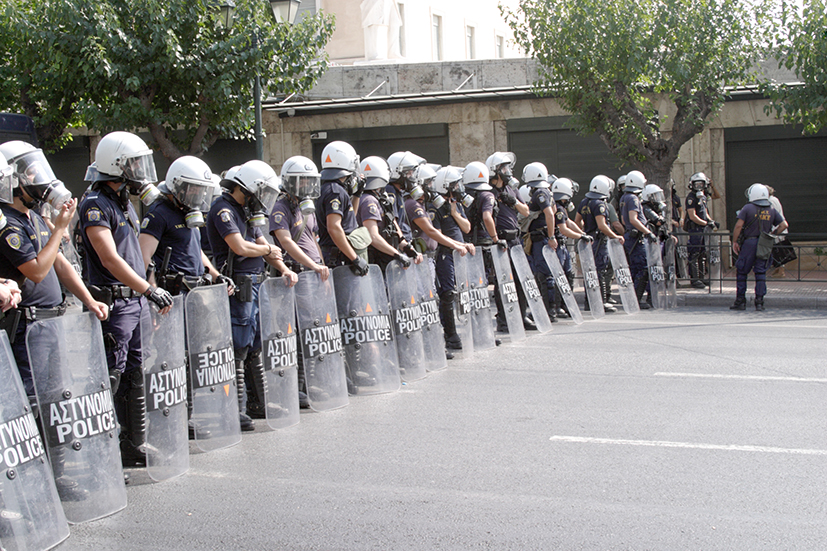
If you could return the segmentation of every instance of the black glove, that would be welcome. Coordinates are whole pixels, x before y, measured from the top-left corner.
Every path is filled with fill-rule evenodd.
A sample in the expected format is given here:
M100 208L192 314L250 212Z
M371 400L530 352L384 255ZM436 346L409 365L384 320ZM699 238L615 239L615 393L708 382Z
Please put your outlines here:
M516 206L517 201L515 197L507 193L501 193L499 196L500 200L507 206L512 208Z
M651 242L657 242L657 236L653 233L655 232L651 232L646 235L646 239Z
M410 258L401 253L397 253L394 258L401 264L403 268L407 268L411 265L411 261Z
M229 289L234 290L236 287L234 281L230 278L222 274L219 274L216 279L215 283L220 284L225 284Z
M173 299L171 294L165 290L159 287L150 286L144 293L144 296L153 303L160 309L173 305Z
M501 249L506 250L508 249L508 243L504 240L500 239L496 241L496 245L498 245Z
M364 276L368 273L369 267L368 263L364 259L357 255L354 259L350 261L350 267L354 274L358 276Z
M407 255L412 258L415 258L418 254L415 248L410 244L406 244L405 249L404 247L403 252Z
M713 225L714 225L715 229L719 229L720 227L720 223L716 221L715 221Z
M581 237L582 240L588 243L592 243L594 241L594 237L592 236L587 234L583 234Z

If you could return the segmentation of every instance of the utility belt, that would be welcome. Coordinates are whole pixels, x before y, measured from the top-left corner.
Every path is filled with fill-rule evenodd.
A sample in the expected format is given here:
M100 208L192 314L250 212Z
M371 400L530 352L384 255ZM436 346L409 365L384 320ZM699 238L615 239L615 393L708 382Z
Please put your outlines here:
M199 286L209 285L213 282L209 278L192 276L186 276L180 272L174 275L168 274L159 278L157 282L158 286L168 291L171 295L176 296L184 290L188 292Z
M6 330L10 344L14 344L17 331L21 320L25 319L28 323L32 323L38 320L50 319L64 315L67 307L65 302L55 307L49 308L35 307L37 306L20 307L8 310L0 321L0 330Z
M529 232L533 241L538 241L549 238L548 237L545 227L541 229L536 229Z
M91 295L96 301L104 303L111 307L115 299L122 299L127 300L139 297L143 295L127 286L121 285L102 286L90 285L88 287Z
M519 237L520 233L518 229L508 229L504 230L498 230L498 237L506 241L513 241Z
M253 286L262 283L267 277L266 271L257 273L233 274L232 279L236 286L236 291L232 297L241 302L253 302Z

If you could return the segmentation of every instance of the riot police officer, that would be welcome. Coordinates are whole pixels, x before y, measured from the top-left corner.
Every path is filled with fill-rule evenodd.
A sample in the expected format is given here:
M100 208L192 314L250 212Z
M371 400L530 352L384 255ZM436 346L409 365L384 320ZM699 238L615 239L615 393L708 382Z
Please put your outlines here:
M172 306L172 297L167 291L149 283L145 278L145 270L138 240L139 224L135 210L129 200L130 194L139 195L146 206L151 204L160 194L153 184L157 180L152 152L141 138L128 132L113 132L103 137L96 148L95 160L87 172L87 180L93 184L79 207L79 220L90 289L97 300L110 304L110 316L102 325L108 365L117 415L121 426L121 455L124 466L144 466L146 457L142 447L145 441L145 403L141 348L141 317L150 313L146 309L146 300L153 302L164 314Z
M528 232L531 244L531 251L530 258L540 287L545 289L545 298L550 319L556 320L558 313L553 306L554 300L554 279L543 255L543 247L547 245L556 252L558 244L554 231L556 226L555 221L556 207L550 191L547 168L542 163L534 162L525 166L523 172L523 180L530 189L530 200L528 204L530 212L538 215L529 223Z
M656 236L646 225L646 220L643 214L639 196L646 184L646 179L640 171L632 171L626 176L625 192L621 199L621 215L626 231L624 235L624 246L638 301L641 309L649 309L651 305L641 300L648 285L647 256L642 239L657 240Z
M360 159L351 145L345 142L335 141L325 146L322 153L321 190L315 206L319 228L319 243L325 264L332 268L342 265L349 264L356 275L366 275L368 270L367 251L369 240L367 232L359 230L353 203L358 201L363 183L358 174Z
M413 238L411 222L407 216L406 202L409 198L416 201L422 198L425 192L418 177L420 167L426 165L425 159L408 151L401 151L392 154L387 161L389 172L389 182L385 189L392 201L397 222L402 238L399 248L418 263L422 260L421 256L417 257L417 252L412 245Z
M595 265L598 273L602 295L605 301L610 289L612 273L608 254L607 239L618 239L622 245L625 238L616 234L608 224L608 207L606 201L611 191L612 182L606 175L598 175L593 178L583 200L579 204L575 220L576 224L582 228L585 233L594 238L592 246L595 259ZM616 308L606 300L604 306L605 312L617 312Z
M489 170L489 182L492 187L492 191L497 201L497 215L495 221L495 226L498 237L506 242L509 249L521 245L518 215L529 216L529 208L518 195L517 190L510 184L513 179L513 168L517 157L511 152L494 152L486 161L486 165ZM516 286L523 327L528 330L536 330L536 325L526 317L527 304L521 284ZM501 296L499 292L495 291L497 330L503 332L508 332ZM495 281L495 287L499 284Z
M574 184L569 178L558 178L551 184L551 193L556 205L556 210L554 216L554 235L558 244L556 253L571 288L573 288L575 273L567 245L567 239L583 239L588 242L592 242L593 238L584 232L568 217L569 207L572 206L571 200L574 193ZM553 291L553 299L552 306L558 315L562 314L561 309L564 304L555 284ZM588 299L585 303L588 307Z
M472 228L465 214L465 209L472 204L473 198L465 193L462 181L463 170L459 167L447 166L439 169L433 183L434 196L428 204L428 214L433 226L448 238L458 243L463 243L467 252L475 254L474 244L464 242L463 234L468 234ZM441 243L437 248L435 260L436 287L439 298L440 317L444 330L447 350L462 350L462 343L456 329L454 306L457 299L457 291L452 248Z
M262 232L279 192L279 180L274 170L263 161L253 160L242 164L231 180L222 180L223 193L213 204L207 218L208 235L214 255L215 264L221 267L221 272L233 280L237 290L230 298L230 306L241 428L245 431L255 430L252 418L247 414L248 400L251 411L261 411L265 408L266 382L261 356L261 341L259 327L258 291L266 275L265 262L276 268L289 286L295 284L297 277L283 262L280 250L267 242Z
M766 186L756 183L746 190L746 194L749 201L738 213L738 219L733 231L733 252L739 256L736 265L737 274L735 303L729 308L733 310L746 310L746 290L748 274L753 270L755 278L755 307L757 311L763 311L766 292L766 274L770 261L772 243L769 244L769 251L764 259L759 256L759 239L763 232L778 235L788 229L788 223L771 205L769 199L770 195Z
M707 198L704 191L710 183L708 178L703 172L693 174L690 178L689 189L685 201L686 208L685 229L689 234L689 244L688 248L690 280L693 287L701 289L705 287L704 276L704 256L705 252L704 241L704 231L707 226L713 225L717 228L719 224L710 217L708 207Z
M396 216L397 211L393 200L386 190L388 185L389 171L387 163L383 158L372 156L361 161L360 172L365 176L364 193L360 199L357 215L357 222L369 231L371 240L369 251L369 258L371 263L376 264L384 271L388 264L395 259L405 268L411 265L411 257L400 249L406 245L410 247L403 237Z

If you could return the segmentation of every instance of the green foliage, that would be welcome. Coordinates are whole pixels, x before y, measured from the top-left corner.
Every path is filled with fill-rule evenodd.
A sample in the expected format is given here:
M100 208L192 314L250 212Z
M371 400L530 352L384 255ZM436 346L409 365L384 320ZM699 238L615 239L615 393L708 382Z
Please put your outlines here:
M539 62L539 80L534 84L538 93L555 97L573 116L571 124L583 133L597 133L615 156L650 174L670 169L682 145L706 126L725 101L725 87L749 83L767 10L739 0L528 0L522 0L517 11L502 9L517 43ZM659 109L664 98L672 102L668 110Z
M771 105L765 110L769 113L774 112L788 123L804 125L804 133L814 133L827 126L827 2L823 0L808 0L800 11L792 5L788 6L790 11L786 13L787 33L780 38L777 53L786 68L795 71L801 81L800 85L781 84L769 82L764 83L763 89L772 99Z
M320 14L293 26L275 23L264 0L236 0L235 22L228 30L221 26L210 0L39 0L29 3L21 2L7 9L0 30L16 33L14 41L0 39L0 54L12 41L15 62L0 67L3 76L13 75L16 90L38 89L34 102L43 117L50 117L59 102L72 115L64 120L69 123L79 114L86 125L100 132L148 128L164 156L173 159L183 154L200 155L220 137L250 137L253 115L251 111L254 76L260 75L264 92L286 94L308 90L328 66L323 49L333 32L333 18ZM0 105L14 107L4 89L0 88Z

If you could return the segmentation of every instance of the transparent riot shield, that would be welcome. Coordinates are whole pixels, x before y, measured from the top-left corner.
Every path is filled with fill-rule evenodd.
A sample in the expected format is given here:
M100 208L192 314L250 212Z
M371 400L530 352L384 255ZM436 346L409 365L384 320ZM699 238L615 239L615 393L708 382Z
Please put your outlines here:
M160 315L156 305L149 305L149 316L143 316L141 329L143 366L145 382L144 390L146 401L146 448L148 476L156 481L162 481L181 475L189 469L188 417L187 412L187 371L184 329L184 296L174 296L172 309L166 315Z
M299 336L302 353L302 360L309 405L315 411L326 411L347 406L349 402L341 334L333 283L335 276L335 269L333 277L323 281L316 272L303 272L299 274L298 282L294 288ZM372 266L369 271L378 271L378 267Z
M342 266L333 270L336 308L338 315L348 387L352 394L367 395L394 392L400 389L400 364L393 328L393 322L381 270L377 265L371 265L366 276L356 276L348 266ZM421 338L420 333L418 362L422 361ZM424 373L424 367L419 367Z
M417 295L421 305L423 342L426 370L431 371L437 371L447 368L447 361L445 350L444 331L440 321L438 297L436 292L433 273L428 258L423 263L412 265L417 281Z
M502 304L511 342L520 342L526 339L521 310L518 297L517 288L518 284L513 275L511 268L510 260L507 250L497 246L492 246L490 251L497 280L497 288Z
M635 292L633 281L623 246L617 239L608 239L608 251L610 259L619 288L619 292L624 310L627 314L634 314L639 312L639 306Z
M422 306L418 299L416 274L412 268L404 269L397 260L390 262L386 268L385 276L387 281L388 295L390 303L401 377L406 382L418 380L427 376L424 348L422 325Z
M295 302L294 289L287 286L281 278L267 278L259 288L260 325L263 363L265 376L265 416L268 426L275 430L292 426L298 424L300 419L298 392L298 343L295 313Z
M20 377L5 331L0 331L0 434L4 435L0 442L0 549L49 549L69 537L69 528L58 494L50 465L46 460L46 451Z
M584 320L565 273L560 262L556 252L547 245L545 245L542 250L544 259L551 272L555 282L556 290L561 296L567 307L569 313L573 321L578 325L582 324Z
M235 361L228 295L226 284L197 287L188 293L185 300L185 315L193 409L192 420L203 431L196 431L195 442L199 450L206 452L233 446L241 441ZM199 432L209 436L199 438Z
M536 280L528 262L526 255L522 248L518 247L514 247L510 249L511 259L519 282L523 289L534 322L539 333L542 334L552 331L552 327L544 301Z
M714 233L714 227L708 225L705 228L705 247L708 260L709 280L710 278L709 288L712 289L713 285L717 285L720 290L721 282L721 236Z
M676 250L676 246L672 236L664 242L663 263L666 281L666 308L677 308L677 280L675 256Z
M579 259L584 280L584 285L590 313L594 319L599 319L605 317L605 312L602 295L591 242L579 239L576 245Z
M104 518L126 507L127 499L119 448L118 428L111 390L100 322L92 313L68 315L32 323L27 329L26 343L50 460L66 518L73 524Z
M652 298L652 307L658 309L666 309L666 280L661 253L661 246L659 242L644 238L643 240L646 252L649 278L650 293Z
M677 264L678 272L678 277L682 279L687 279L690 277L688 269L688 261L689 257L688 248L688 236L685 232L677 235L678 239L677 252L678 260Z
M488 282L485 267L482 248L478 248L475 255L466 255L468 270L471 304L470 303L473 337L475 350L486 350L496 347L491 307L491 301L488 289ZM459 253L455 251L455 256Z
M472 323L471 290L469 276L468 258L472 255L461 256L458 251L453 251L453 258L457 298L458 302L455 306L455 319L456 329L462 343L462 350L455 351L455 356L459 352L463 358L472 356L474 352L474 344Z

